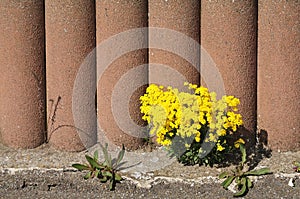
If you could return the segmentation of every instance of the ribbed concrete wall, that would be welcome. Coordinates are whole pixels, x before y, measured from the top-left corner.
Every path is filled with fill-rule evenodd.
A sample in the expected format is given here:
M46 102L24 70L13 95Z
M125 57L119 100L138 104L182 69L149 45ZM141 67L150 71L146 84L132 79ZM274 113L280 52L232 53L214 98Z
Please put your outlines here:
M242 1L213 1L205 0L201 2L201 45L208 53L212 58L220 72L224 82L225 90L227 95L233 95L239 98L241 102L240 106L240 112L243 116L246 128L254 134L256 127L256 89L257 85L256 81L257 64L256 66L257 41L257 8L256 1L252 0Z
M199 69L200 57L199 47L196 51L192 46L184 46L179 44L188 43L188 39L192 39L199 44L200 38L200 1L196 0L176 1L154 0L149 0L149 26L154 30L149 32L149 46L153 48L149 48L149 83L154 83L166 86L172 86L178 88L182 88L185 81L187 81L199 85L200 81ZM190 60L186 60L182 55L189 54ZM177 32L184 34L186 38L177 36ZM170 48L165 48L165 44ZM164 31L168 29L171 31Z
M78 74L81 65L90 52L94 50L95 46L95 2L92 0L63 1L57 0L45 0L46 43L47 93L48 138L51 144L57 148L72 151L79 151L96 143L96 120L93 111L82 111L80 115L74 116L72 104L73 91L76 77ZM93 110L95 103L93 96L95 95L95 83L96 79L95 56L90 62L90 68L86 70L85 81L83 81L82 90L74 91L82 95L78 100L83 102L76 103L86 107L82 110ZM81 119L83 122L79 124L74 122L74 117Z
M289 150L300 150L300 70L300 1L267 1L259 0L258 29L258 128L268 131L269 143L272 149Z
M44 6L42 1L32 1L22 0L18 1L4 0L0 0L0 65L1 69L0 76L0 140L2 143L14 148L33 148L38 146L44 142L45 138L45 89L44 38Z
M123 0L94 0L60 1L56 0L36 1L15 1L1 0L0 5L0 94L0 142L14 148L32 148L49 141L56 148L72 151L79 151L98 142L108 142L119 145L124 143L127 148L137 149L142 143L145 131L139 110L139 96L143 95L147 83L155 83L182 88L183 81L200 84L199 69L201 73L201 84L218 89L221 78L205 72L216 69L208 67L207 58L212 57L210 64L214 62L221 75L227 95L234 95L241 100L240 109L244 119L248 134L253 136L257 128L267 130L270 148L284 150L300 150L299 118L300 72L299 66L300 44L300 5L299 1L233 1L189 0L185 1L165 0ZM204 49L200 53L199 41Z
M131 52L125 51L118 56L111 59L112 63L105 64L109 58L121 49L127 48L136 43L138 46L147 47L147 32L144 32L139 40L136 35L131 36L124 32L133 29L148 27L147 19L148 5L146 0L121 1L113 0L103 0L101 1L96 1L97 33L97 70L98 76L97 87L98 117L99 131L98 142L104 142L105 137L115 144L120 146L122 143L128 148L135 149L142 144L141 134L140 130L129 129L132 121L137 125L142 125L139 107L139 96L143 95L145 89L142 85L148 83L147 67L143 67L139 69L136 68L148 62L147 49L137 49ZM103 42L115 35L122 35L123 40L116 40L112 39L108 45L107 49L102 49ZM122 77L126 77L130 72L132 76L129 81L119 84L118 83ZM141 85L138 87L134 88L134 85ZM111 52L106 56L106 52ZM135 89L135 91L130 90Z

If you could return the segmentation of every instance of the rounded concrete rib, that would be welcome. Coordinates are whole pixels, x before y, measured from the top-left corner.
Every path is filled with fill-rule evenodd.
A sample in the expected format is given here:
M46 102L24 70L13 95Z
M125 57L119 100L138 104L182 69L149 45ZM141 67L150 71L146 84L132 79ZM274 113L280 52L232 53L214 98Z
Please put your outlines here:
M276 2L259 0L258 29L258 125L259 129L263 129L268 133L269 143L270 147L274 150L279 149L283 151L290 150L300 150L300 70L300 1L284 1Z
M256 127L256 86L257 88L256 77L257 66L256 62L257 44L257 6L254 0L240 1L213 1L205 0L201 2L201 44L204 49L208 51L222 75L225 87L226 95L233 95L240 99L239 112L242 114L245 128L254 133L251 133L252 140Z
M42 1L27 1L23 0L19 1L2 0L0 3L0 63L1 67L0 78L0 141L9 146L15 148L33 148L38 146L44 142L45 138L45 111L44 107L45 103L44 52L44 6Z
M130 35L127 31L140 28L147 27L147 15L148 9L146 0L119 1L115 0L102 0L96 2L96 11L97 31L96 35L97 41L97 99L99 132L98 133L98 141L102 143L107 142L118 145L124 144L126 148L137 149L142 143L141 137L145 136L141 130L144 123L141 120L139 96L143 95L145 90L145 86L148 82L147 65L148 58L147 53L147 31L141 30L137 30L137 34L143 32L141 36L135 35ZM122 51L122 53L112 59L110 63L106 65L109 58L104 54L106 53L110 56ZM137 44L141 48L137 48L130 52L122 49L130 49L132 44ZM108 45L107 49L103 49L103 45ZM120 34L123 39L118 40Z
M184 43L188 41L177 41L181 38L175 38L176 33L167 35L163 34L163 29L169 29L183 34L199 43L200 37L200 1L196 0L177 1L153 0L149 0L149 26L153 28L162 28L150 32L149 45L153 43L163 43L165 39L173 40L174 43L168 44L172 46L176 43ZM170 86L183 89L183 83L186 81L199 85L200 81L199 69L200 57L200 49L193 51L192 48L184 47L179 45L177 48L182 48L180 51L184 53L183 51L188 52L190 57L192 57L193 63L190 63L182 57L174 52L170 52L162 48L159 49L149 48L149 83L153 83L166 86ZM162 41L156 41L155 34L162 34L161 38L157 39ZM150 38L155 38L155 41L154 41Z
M47 96L48 138L51 144L57 148L70 151L80 151L87 147L91 146L97 142L95 107L95 85L96 81L95 56L91 56L82 81L80 85L81 89L75 88L74 87L76 77L82 68L80 68L85 59L95 48L95 2L92 0L63 1L57 0L45 0L46 41ZM74 110L82 110L79 114L75 114ZM77 96L77 101L73 101L73 95Z
M14 1L4 0L0 2L0 67L1 71L0 76L0 141L9 146L15 148L33 148L38 146L45 141L45 111L44 107L45 103L45 83L44 72L45 68L44 59L44 6L42 1Z

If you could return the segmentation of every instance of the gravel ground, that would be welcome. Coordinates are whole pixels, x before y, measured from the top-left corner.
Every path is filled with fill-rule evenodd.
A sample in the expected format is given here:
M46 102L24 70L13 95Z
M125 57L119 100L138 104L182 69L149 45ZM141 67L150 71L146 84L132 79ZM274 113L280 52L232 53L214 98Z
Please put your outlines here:
M212 168L201 166L184 166L163 156L161 149L157 149L150 153L143 151L130 152L126 153L124 160L129 168L123 171L124 181L116 186L116 191L108 191L108 184L102 184L97 179L85 180L83 178L84 173L74 170L71 166L72 163L85 163L84 154L88 153L90 154L98 147L79 153L71 153L59 151L52 148L48 145L44 145L35 149L25 150L15 150L0 146L0 198L91 198L177 198L181 197L186 198L232 198L233 193L229 190L224 190L220 185L221 181L216 178L221 171L230 169L229 167L223 168ZM300 160L300 151L296 152L273 152L270 158L265 157L261 160L257 160L258 163L257 168L264 167L269 167L274 173L270 175L257 178L253 178L254 182L254 186L244 198L300 198L300 173L295 173L292 169L292 162L295 160ZM287 185L292 179L294 187Z
M62 171L47 171L45 172L38 170L28 171L17 172L13 175L3 172L0 175L0 194L1 198L20 198L24 199L35 198L232 198L232 192L222 189L220 184L212 181L203 183L199 182L178 182L161 179L157 179L151 183L151 188L145 188L139 187L130 180L126 180L119 184L118 183L115 191L108 191L107 184L101 184L97 179L87 180L83 180L82 174L78 172ZM250 191L245 198L300 198L300 181L299 176L295 181L295 187L288 186L289 177L277 177L270 175L257 180L254 186Z

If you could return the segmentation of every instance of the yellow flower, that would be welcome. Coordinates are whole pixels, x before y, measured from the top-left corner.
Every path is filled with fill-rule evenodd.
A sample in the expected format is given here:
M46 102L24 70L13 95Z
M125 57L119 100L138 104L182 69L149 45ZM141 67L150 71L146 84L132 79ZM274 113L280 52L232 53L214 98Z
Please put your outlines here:
M196 136L198 137L195 137L195 141L198 142L200 142L200 137Z
M222 151L226 148L224 147L223 147L218 141L217 146L217 151Z
M217 130L218 137L219 136L225 136L226 134L226 130L224 129L220 129L222 130Z
M172 144L172 141L168 139L165 139L162 144L164 146L168 146Z
M217 142L217 138L216 137L213 133L209 133L209 138L207 139L211 142Z
M190 144L185 143L185 148L188 149L190 148Z
M234 144L235 148L239 148L240 146L240 144L245 144L245 141L241 138L238 139L238 140L234 142Z
M195 89L193 90L197 89L197 85L195 84L190 84L192 83L188 84L188 88L191 89Z

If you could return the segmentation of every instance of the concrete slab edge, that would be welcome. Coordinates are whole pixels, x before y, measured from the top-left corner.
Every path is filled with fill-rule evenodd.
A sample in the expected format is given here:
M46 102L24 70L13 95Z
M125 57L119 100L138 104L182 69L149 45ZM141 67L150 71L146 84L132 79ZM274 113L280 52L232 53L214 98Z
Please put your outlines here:
M188 179L184 177L178 177L160 176L156 176L152 173L145 173L139 176L138 177L128 173L123 173L123 178L128 181L132 182L136 186L142 188L150 189L151 187L160 183L163 181L169 183L182 183L189 184L193 187L195 183L198 184L208 184L206 183L213 184L220 183L224 180L220 180L218 177L212 176L208 176L200 177L193 179ZM16 172L28 171L32 171L36 170L40 172L54 171L59 172L80 172L76 169L71 167L61 168L48 168L32 167L27 168L0 168L0 173L7 173L14 176ZM284 173L278 172L273 174L275 178L286 178L293 179L300 178L300 173ZM265 176L251 176L252 181L256 182L258 180L263 178ZM230 191L235 192L235 191L232 185L229 189Z

